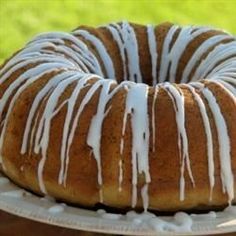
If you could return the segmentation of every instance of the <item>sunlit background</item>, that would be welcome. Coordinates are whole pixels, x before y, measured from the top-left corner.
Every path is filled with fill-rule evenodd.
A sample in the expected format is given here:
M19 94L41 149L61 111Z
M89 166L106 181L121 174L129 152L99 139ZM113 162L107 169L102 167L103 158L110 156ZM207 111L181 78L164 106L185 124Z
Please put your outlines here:
M68 31L73 29L82 24L95 26L111 22L123 20L123 19L138 23L150 23L157 24L164 21L169 21L180 24L187 24L210 25L215 27L224 29L232 33L236 34L236 0L0 0L0 64L15 51L20 48L35 35L42 32L53 31Z

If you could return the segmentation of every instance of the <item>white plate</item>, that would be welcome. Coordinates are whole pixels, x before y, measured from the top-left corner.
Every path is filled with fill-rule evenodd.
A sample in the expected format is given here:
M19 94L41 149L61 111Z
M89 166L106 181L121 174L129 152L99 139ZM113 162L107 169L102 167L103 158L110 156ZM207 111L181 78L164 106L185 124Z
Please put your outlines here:
M102 218L98 212L87 210L56 203L52 200L43 198L29 193L15 185L0 175L0 209L9 213L37 221L53 225L74 229L116 234L129 235L156 235L158 233L151 226L146 223L135 223L124 216L119 217L113 214L107 216L118 219L108 219ZM217 213L216 217L212 217L213 214L192 216L193 221L191 233L182 231L178 232L158 232L159 235L202 235L233 232L236 232L236 217L235 213L230 213L223 212ZM161 217L159 218L166 221L173 220L173 217Z

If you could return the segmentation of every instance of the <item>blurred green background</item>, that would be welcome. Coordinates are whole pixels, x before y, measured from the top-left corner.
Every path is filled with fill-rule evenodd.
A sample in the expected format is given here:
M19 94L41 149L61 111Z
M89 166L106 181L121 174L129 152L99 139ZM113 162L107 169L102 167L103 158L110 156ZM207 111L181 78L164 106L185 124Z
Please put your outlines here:
M215 27L222 28L235 34L236 32L236 0L0 0L0 63L15 51L20 48L36 34L48 31L68 31L75 28L79 25L83 24L90 25L98 25L114 21L119 21L123 19L139 23L151 23L156 24L165 21L169 21L181 24L191 24L210 25Z

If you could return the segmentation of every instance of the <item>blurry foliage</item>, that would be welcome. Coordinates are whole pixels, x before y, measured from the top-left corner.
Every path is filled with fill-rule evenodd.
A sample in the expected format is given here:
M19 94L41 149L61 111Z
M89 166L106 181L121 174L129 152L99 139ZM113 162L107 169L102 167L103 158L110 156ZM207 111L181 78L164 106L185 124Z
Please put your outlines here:
M48 31L68 31L75 28L79 25L85 24L94 26L116 21L127 20L138 23L151 23L156 24L165 21L169 21L180 24L187 24L210 25L215 27L222 28L236 34L236 0L0 0L0 63L9 56L16 50L20 48L36 34Z

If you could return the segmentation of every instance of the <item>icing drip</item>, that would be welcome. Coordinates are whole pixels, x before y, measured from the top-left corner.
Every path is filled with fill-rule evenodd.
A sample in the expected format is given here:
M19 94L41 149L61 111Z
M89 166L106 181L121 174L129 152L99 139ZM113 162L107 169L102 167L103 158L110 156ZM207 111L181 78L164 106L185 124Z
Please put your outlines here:
M79 107L75 115L75 117L72 123L71 129L70 129L68 137L68 142L67 147L68 145L66 156L66 163L65 172L63 176L63 181L65 185L66 182L68 169L69 161L69 153L71 145L73 141L76 129L78 125L79 118L85 107L89 102L93 96L101 85L101 81L100 79L92 85L86 94L81 102Z
M68 100L68 104L66 116L64 124L62 141L61 152L61 166L58 179L58 183L61 184L63 183L65 168L65 159L68 159L68 154L69 156L68 149L68 145L67 147L69 130L71 124L72 118L74 111L76 102L81 91L85 86L88 80L92 78L94 76L90 75L86 75L88 76L81 77L78 82L73 91L70 98ZM65 181L64 184L65 186Z
M222 86L221 87L227 90L228 90L228 92L232 93L231 97L234 98L236 97L236 89L229 83L224 81L223 78L217 78L219 79L215 79L217 80L217 84L219 85L221 84ZM214 82L216 82L215 80Z
M220 108L214 95L209 89L202 84L198 82L193 85L201 89L201 92L206 99L213 115L218 135L219 149L220 162L221 168L221 177L223 190L224 194L226 191L228 195L228 200L230 204L234 198L234 179L232 171L231 163L230 146L230 142L226 123L223 115L221 112Z
M44 184L43 177L43 171L44 167L47 157L47 151L49 143L50 132L51 130L50 128L52 119L55 114L54 113L60 97L67 87L73 83L74 82L78 81L78 75L76 74L72 76L65 80L60 82L55 88L50 95L41 118L39 124L36 134L34 151L37 155L38 154L40 150L42 157L38 165L38 174L39 186L41 191L46 194L47 192Z
M119 180L118 178L119 184L119 188L118 189L120 193L122 190L123 175L122 160L121 158L119 161Z
M152 136L153 141L152 139L153 143L153 152L155 152L155 145L156 137L155 139L156 135L156 127L155 129L156 125L155 114L155 109L157 96L159 89L159 87L157 86L153 89L155 90L154 93L152 107L152 130L153 138Z
M124 148L124 139L122 136L120 144L120 153L121 157L119 161L119 180L118 178L119 184L119 192L123 191L122 190L123 174L123 165L122 156Z
M127 79L126 63L125 50L125 46L123 42L123 39L122 39L120 34L118 30L119 27L120 26L116 24L112 24L105 27L109 30L117 44L118 44L119 49L122 60L123 68L123 79L125 82L128 78Z
M185 125L185 117L184 100L184 96L180 89L175 88L175 86L171 84L166 82L163 86L163 87L170 97L172 101L175 110L177 127L178 131L178 138L179 154L181 158L181 166L180 171L181 175L180 180L180 199L182 202L185 198L184 194L185 188L185 181L184 176L185 164L186 164L189 176L194 187L195 185L194 179L193 177L191 168L190 163L188 148L188 139L186 130Z
M190 59L185 67L183 71L181 82L183 83L187 82L190 76L190 74L192 70L196 65L198 60L202 57L204 53L210 49L213 45L217 45L218 44L224 40L228 40L232 38L232 36L224 35L217 35L212 37L211 37L203 42L196 50L192 55ZM201 79L201 75L196 73L196 77ZM191 80L192 82L192 77Z
M93 44L97 50L102 59L103 62L106 69L107 77L113 79L115 78L115 71L114 66L112 60L105 47L101 40L97 37L85 30L76 30L78 31L74 31L74 33L76 36L80 36L84 38Z
M210 75L211 70L217 65L218 69L219 69L218 74L220 71L219 67L221 67L221 69L223 69L221 63L218 66L217 64L222 61L224 60L224 64L227 60L230 60L229 56L230 57L235 56L236 52L236 42L234 41L226 44L220 44L215 47L213 51L210 52L204 60L202 60L200 64L194 74L191 80L194 81L198 80L200 78L206 78L206 77L210 78L210 76L214 76L216 74L212 73Z
M40 115L39 109L36 113L32 128L30 137L27 137L26 135L26 139L28 142L28 138L30 139L29 144L29 150L28 152L30 156L33 152L34 146L34 138L36 137L34 137L36 130ZM45 104L48 99L50 95L50 93L48 93L42 100L42 104ZM22 143L21 152L22 154L26 153L26 149L27 147L24 147L24 142ZM29 135L29 132L28 134L26 129L26 134ZM28 120L27 119L27 123L28 125ZM30 123L31 121L31 120L29 121ZM25 133L23 134L25 135ZM25 148L25 150L23 149Z
M5 120L3 124L3 127L0 138L0 157L1 155L4 138L7 126L7 122L11 113L13 107L15 103L21 94L27 87L31 85L38 80L44 75L53 71L57 68L59 68L65 66L65 65L57 63L49 63L45 64L42 64L34 68L29 70L18 77L18 79L13 82L7 89L4 94L1 100L0 113L1 114L9 98L15 90L17 87L17 91L13 96L13 97L10 102L10 104L8 108Z
M56 58L58 59L53 59L53 58L49 56L41 57L40 56L36 59L32 58L30 58L25 61L21 62L17 62L17 60L15 59L17 64L11 67L8 71L4 73L4 70L2 76L0 74L0 84L4 83L8 78L10 76L17 71L21 69L22 69L29 64L40 64L41 62L41 65L37 65L33 67L35 68L31 68L25 72L14 81L15 86L19 86L19 81L18 80L20 79L25 80L25 78L22 78L22 76L29 77L29 76L38 75L38 74L43 72L45 70L50 68L50 65L55 65L55 66L54 70L57 71L60 67L66 69L73 68L73 66L72 64L63 62L63 60ZM8 65L9 64L6 64L6 68ZM11 61L8 63L11 64ZM42 65L43 67L44 65L44 70L43 69ZM21 84L23 81L20 82ZM10 84L9 88L11 86ZM4 97L1 98L4 99Z
M164 82L166 80L167 72L169 64L169 58L168 54L171 41L175 33L178 29L180 27L176 26L172 26L168 32L166 36L164 41L163 46L161 57L161 62L159 72L159 82Z
M117 24L110 24L112 25L108 29L111 31L114 38L118 43L119 49L122 55L124 56L124 52L128 53L127 54L127 62L129 78L127 78L131 81L139 82L140 83L142 82L142 78L140 69L139 65L140 65L138 48L138 44L135 32L132 26L127 22L122 22L121 25ZM117 30L118 33L114 33L114 30L111 30L112 26L114 28L113 29Z
M171 82L175 82L176 78L176 73L180 58L186 48L191 41L199 35L205 32L209 31L209 28L198 28L193 32L194 27L183 27L180 31L172 47L169 51L169 52L168 56L170 65L169 80Z
M102 124L105 117L109 109L106 112L106 106L110 98L109 94L110 88L112 84L115 84L115 81L110 80L101 80L102 88L98 103L97 112L96 114L92 119L89 130L87 140L87 144L92 148L94 156L97 162L98 172L98 184L100 185L100 189L102 186L102 177L101 156L100 149L102 130ZM102 200L102 196L100 196L100 201L103 202Z
M39 77L47 74L54 71L57 69L62 68L66 66L64 63L58 62L49 62L47 63L43 63L31 69L30 69L22 74L12 83L10 85L6 90L3 95L0 101L0 118L7 102L12 95L15 90L20 88L24 82L28 87L31 83L32 83L41 78ZM8 73L1 77L1 79L0 84L4 82L7 78L7 76L10 76L14 71L13 69L8 71ZM22 67L18 65L15 69L19 69ZM27 66L24 64L23 62L23 66ZM30 78L32 78L28 81L26 81ZM37 60L35 63L39 62Z
M50 80L47 83L39 92L36 96L34 100L29 113L24 131L23 139L22 144L21 150L21 154L25 154L27 150L27 145L31 127L32 125L33 119L37 111L38 111L39 105L41 102L49 92L53 89L62 81L68 78L73 75L73 72L71 71L66 71L62 73L56 76L55 76ZM34 133L33 130L32 133Z
M213 147L213 143L211 130L210 123L207 113L206 108L203 101L200 96L191 85L184 84L186 85L183 86L185 86L189 89L192 94L193 97L199 108L199 110L201 114L202 119L205 130L206 137L207 141L207 147L208 167L208 171L210 187L210 198L209 196L210 201L212 200L212 196L213 188L215 183L214 172L214 166Z
M164 43L161 60L160 77L160 82L163 82L169 79L170 82L175 82L176 78L176 74L180 59L184 52L184 51L191 41L192 41L198 36L204 33L209 31L210 29L206 27L200 28L188 27L190 26L184 27L181 30L180 28L176 26L172 26L167 34L166 39L165 37ZM179 32L171 48L170 47L173 37L178 31L179 29ZM168 72L168 68L169 70L169 78L167 78Z
M67 146L68 146L66 153L66 166L64 175L61 178L60 183L63 179L65 185L67 175L69 160L69 153L70 147L72 143L79 118L84 108L98 89L100 87L102 87L101 92L99 98L97 113L92 119L87 139L87 143L92 149L95 158L97 162L98 172L98 182L101 188L102 184L101 161L100 151L100 147L102 128L102 124L104 119L110 110L110 106L106 111L106 106L110 100L114 95L122 86L122 83L114 89L109 93L111 85L116 85L116 82L112 80L99 80L92 85L83 99L72 123L71 130L68 136ZM102 203L102 191L100 191L100 200Z
M225 70L227 70L227 68L235 67L235 61L236 55L234 55L235 54L231 52L229 53L233 55L226 55L225 57L227 58L223 58L221 59L225 61L223 62L218 61L217 64L214 65L214 69L212 68L210 68L208 74L204 75L204 77L209 78L211 78L215 76L219 76L217 75L220 74L224 73ZM236 46L235 44L235 48L236 50ZM234 53L236 54L236 52ZM223 53L222 55L224 55ZM229 57L231 58L228 58Z
M147 212L147 211L149 204L148 188L148 184L145 184L142 188L141 190L141 194L143 202L143 207L145 212Z
M133 188L132 193L132 207L135 207L137 202L137 188L138 174L144 173L146 182L148 184L151 180L149 172L149 161L148 157L149 151L149 124L147 100L148 94L148 86L144 84L132 84L129 89L126 100L126 105L123 124L122 134L124 137L127 120L128 115L132 116L131 117L132 135L132 181ZM143 198L143 202L147 202L144 200ZM139 125L142 124L142 126Z
M157 63L158 59L156 38L155 33L155 29L152 25L148 25L147 28L148 39L149 49L151 57L152 72L152 76L153 80L152 84L154 87L157 83Z
M212 80L206 80L209 82L215 84L220 87L223 91L227 93L230 98L235 104L236 106L236 88L235 88L232 86L228 84L223 81L219 80L220 81Z

